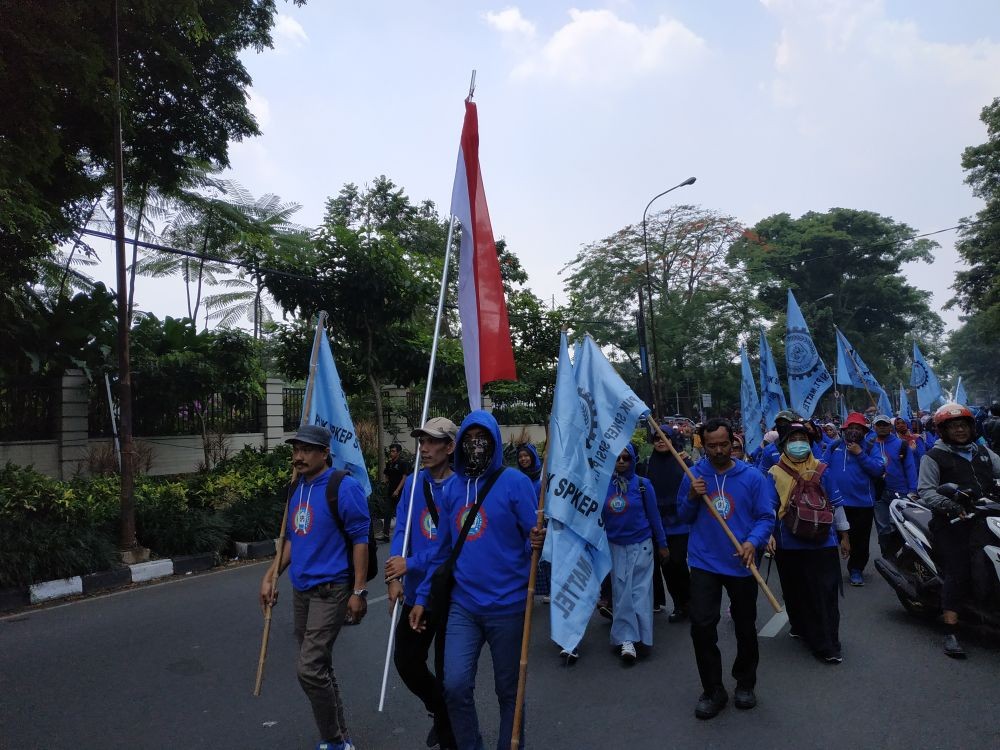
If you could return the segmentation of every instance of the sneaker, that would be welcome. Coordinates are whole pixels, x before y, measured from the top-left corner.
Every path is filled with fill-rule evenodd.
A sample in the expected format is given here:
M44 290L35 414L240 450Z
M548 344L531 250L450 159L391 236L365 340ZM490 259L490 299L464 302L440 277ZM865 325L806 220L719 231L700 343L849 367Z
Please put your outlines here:
M821 657L823 662L829 665L837 665L843 663L843 658L841 652L835 652L833 653L827 654Z
M757 704L757 700L753 688L737 686L734 692L734 704L737 709L744 710L749 710L754 708Z
M613 613L611 607L605 602L598 602L597 606L597 610L599 614L607 619L612 620L613 618Z
M850 570L850 585L857 587L861 587L865 585L863 576L862 571L858 570Z
M801 640L801 636L797 633L793 631L789 630L789 635L792 639L797 640Z
M628 664L635 663L637 656L635 645L632 641L625 641L621 646L620 655L623 660Z
M318 744L316 750L355 750L355 747L348 739L341 742L322 742Z
M653 613L660 613L665 611L665 605L655 605L653 608Z
M571 651L564 649L560 653L560 657L565 660L566 666L570 666L574 664L579 658L579 652L575 649Z
M695 716L700 719L706 720L716 717L725 706L728 700L728 695L724 688L720 686L715 689L713 693L702 693L696 705L695 712Z
M668 617L668 622L672 624L679 623L687 619L687 610L678 608L674 610Z
M946 636L944 640L944 651L947 656L957 659L965 659L967 656L966 650L962 647L955 634L951 633Z

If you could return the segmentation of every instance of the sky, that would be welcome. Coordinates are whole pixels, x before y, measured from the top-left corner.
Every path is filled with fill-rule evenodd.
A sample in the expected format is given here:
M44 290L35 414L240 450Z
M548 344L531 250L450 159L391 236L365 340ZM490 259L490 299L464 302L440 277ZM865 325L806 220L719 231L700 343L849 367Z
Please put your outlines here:
M480 128L480 162L495 235L520 257L534 292L544 300L566 301L561 270L583 246L640 219L650 197L695 175L697 182L657 201L651 211L686 202L729 215L749 226L774 213L800 214L840 207L875 211L926 233L950 227L982 208L963 181L961 150L987 140L979 111L1000 93L1000 3L992 0L660 0L582 5L545 0L517 5L464 0L372 2L312 0L304 8L280 2L272 50L243 56L253 79L249 100L263 135L231 146L231 177L258 196L267 192L303 206L294 219L306 227L321 223L325 201L349 181L362 185L384 173L415 201L434 200L443 215L449 205L466 95L474 68ZM958 312L943 310L959 263L951 230L934 236L941 245L932 264L911 264L904 269L911 283L933 293L933 304L951 328L958 324ZM159 315L185 315L179 280L139 282L138 305ZM98 277L112 280L112 253L107 250Z

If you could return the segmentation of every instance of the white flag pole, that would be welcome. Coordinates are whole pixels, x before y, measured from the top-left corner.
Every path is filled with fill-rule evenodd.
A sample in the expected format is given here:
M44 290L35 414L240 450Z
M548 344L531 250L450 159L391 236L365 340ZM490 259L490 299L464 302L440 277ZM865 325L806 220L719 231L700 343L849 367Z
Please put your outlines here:
M446 295L447 282L456 218L452 215L450 221L447 239L432 346L428 370L427 382L419 425L421 426L427 421L429 409L438 345ZM395 632L399 610L399 602L397 599L393 605L379 700L378 711L382 712L384 708L390 662L392 657ZM415 450L414 467L411 478L408 508L402 548L402 553L405 558L410 542L414 500L418 474L420 467L420 454L419 447Z

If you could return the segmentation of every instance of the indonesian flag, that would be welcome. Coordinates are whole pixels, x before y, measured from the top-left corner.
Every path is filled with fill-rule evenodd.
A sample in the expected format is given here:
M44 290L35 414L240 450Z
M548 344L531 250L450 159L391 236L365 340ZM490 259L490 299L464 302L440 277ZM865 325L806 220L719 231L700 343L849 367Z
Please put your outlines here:
M459 260L459 289L458 300L470 410L481 409L481 391L483 384L496 380L516 380L516 374L508 318L497 253L487 206L478 157L479 140L476 104L467 100L451 204L451 214L461 223L461 240Z

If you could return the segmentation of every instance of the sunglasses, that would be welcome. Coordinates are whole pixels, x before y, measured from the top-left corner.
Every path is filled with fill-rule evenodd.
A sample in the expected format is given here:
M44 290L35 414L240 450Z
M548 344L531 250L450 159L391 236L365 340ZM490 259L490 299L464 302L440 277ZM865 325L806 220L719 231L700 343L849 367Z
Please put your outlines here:
M620 455L617 460L619 461L626 462L631 462L631 456L626 454L627 455Z

